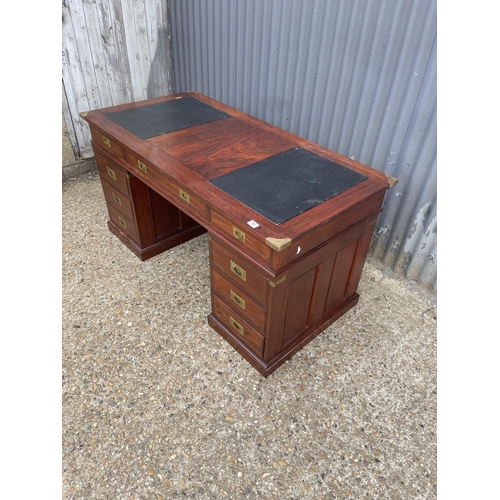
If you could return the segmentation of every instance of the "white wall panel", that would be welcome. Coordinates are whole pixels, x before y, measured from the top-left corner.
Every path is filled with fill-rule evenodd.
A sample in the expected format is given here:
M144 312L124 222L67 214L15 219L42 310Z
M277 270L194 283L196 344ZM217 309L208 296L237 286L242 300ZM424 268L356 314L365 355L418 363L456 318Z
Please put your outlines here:
M168 15L168 0L129 0L122 2L118 0L64 0L62 10L62 57L63 113L75 154L83 158L92 156L88 127L79 116L80 112L108 106L132 102L172 93L171 82L172 77Z

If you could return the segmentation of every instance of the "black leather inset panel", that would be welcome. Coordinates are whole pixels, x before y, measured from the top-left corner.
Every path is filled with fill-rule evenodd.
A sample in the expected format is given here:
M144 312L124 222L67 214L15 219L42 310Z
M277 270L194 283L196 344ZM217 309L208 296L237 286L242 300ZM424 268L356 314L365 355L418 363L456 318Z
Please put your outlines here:
M182 129L228 117L229 115L195 99L190 97L183 97L185 98L168 101L106 114L106 117L112 121L141 139L146 139Z
M297 147L221 176L210 181L214 185L276 224L280 224L292 218L367 179L366 176L342 166L303 148Z

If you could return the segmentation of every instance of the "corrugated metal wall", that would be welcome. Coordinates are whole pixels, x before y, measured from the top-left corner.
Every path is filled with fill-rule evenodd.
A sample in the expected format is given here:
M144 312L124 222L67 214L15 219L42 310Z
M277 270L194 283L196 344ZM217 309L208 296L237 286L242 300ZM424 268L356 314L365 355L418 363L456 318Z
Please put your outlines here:
M379 219L372 249L373 255L395 270L403 270L409 277L437 287L436 201L436 0L170 0L175 82L175 91L195 90L398 178L399 184L388 193L383 213Z
M88 127L79 116L79 112L165 95L171 93L171 56L168 26L168 0L132 0L124 2L117 0L62 0L62 43L63 113L72 145L76 155L84 158L93 156Z

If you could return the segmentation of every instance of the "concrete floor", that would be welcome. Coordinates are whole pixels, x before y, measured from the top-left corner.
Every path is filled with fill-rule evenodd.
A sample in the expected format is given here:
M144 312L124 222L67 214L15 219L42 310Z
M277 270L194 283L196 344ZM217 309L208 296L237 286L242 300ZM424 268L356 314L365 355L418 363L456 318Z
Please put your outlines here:
M93 171L63 181L63 412L62 419L63 499L233 499L436 499L436 296L415 283L398 278L368 260L359 288L360 302L268 378L264 379L205 322L210 309L207 239L205 235L142 263L108 231L106 210L97 173Z

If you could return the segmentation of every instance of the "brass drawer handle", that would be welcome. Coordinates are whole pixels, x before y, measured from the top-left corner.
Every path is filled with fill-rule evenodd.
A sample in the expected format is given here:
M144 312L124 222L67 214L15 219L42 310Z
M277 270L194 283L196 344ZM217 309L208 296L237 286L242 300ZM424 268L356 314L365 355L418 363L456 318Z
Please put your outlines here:
M107 172L110 177L114 180L116 181L116 174L110 167L106 166Z
M240 335L244 335L244 327L236 321L230 316L229 319L230 324Z
M127 224L125 220L120 217L118 217L119 222L125 229L127 228Z
M246 305L245 300L238 296L234 291L230 290L230 298L239 306L244 310L245 310Z
M137 160L138 166L139 169L144 173L146 173L147 169L146 165L140 160Z
M181 189L179 187L179 194L180 198L181 198L188 203L190 203L190 198L189 194L188 194Z
M118 205L122 206L121 198L118 196L113 192L112 191L112 196L114 200Z
M233 226L232 231L234 237L243 242L245 242L245 233L242 231Z
M109 139L105 136L102 136L103 143L108 147L111 148L111 144Z
M240 267L237 265L232 261L230 261L230 270L235 274L241 279L244 281L246 281L246 271L245 271Z

